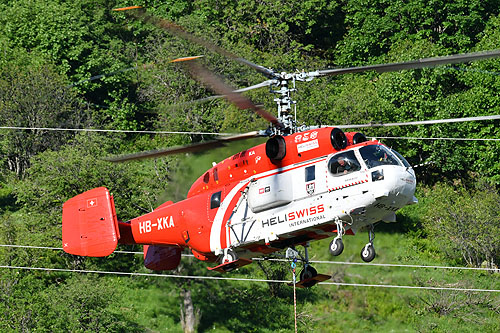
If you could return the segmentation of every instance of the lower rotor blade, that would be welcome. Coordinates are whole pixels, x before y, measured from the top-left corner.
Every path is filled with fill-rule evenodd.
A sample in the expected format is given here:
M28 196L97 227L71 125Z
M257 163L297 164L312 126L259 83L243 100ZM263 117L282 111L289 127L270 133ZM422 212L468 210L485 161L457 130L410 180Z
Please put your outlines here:
M172 147L163 149L154 150L141 152L123 155L107 158L104 160L112 162L120 162L165 156L183 153L189 153L207 150L222 147L230 142L243 140L263 136L257 131L256 131L246 133L233 136L219 138L215 140L188 145Z
M322 70L317 71L318 76L331 75L338 75L368 71L372 70L380 73L387 72L430 67L447 64L461 63L491 58L500 57L500 50L493 50L489 51L485 51L439 57L425 58L417 60L404 62L384 64L373 65L345 68Z

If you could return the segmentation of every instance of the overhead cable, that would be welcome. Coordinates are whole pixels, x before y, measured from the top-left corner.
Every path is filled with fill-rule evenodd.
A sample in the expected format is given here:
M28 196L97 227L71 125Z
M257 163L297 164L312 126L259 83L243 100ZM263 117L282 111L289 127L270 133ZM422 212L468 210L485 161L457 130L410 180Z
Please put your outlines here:
M386 127L401 126L418 125L439 124L446 123L469 122L473 121L494 120L500 119L500 115L493 115L489 116L484 116L472 117L458 118L442 119L430 120L416 121L406 122L384 123L380 122L380 123L359 124L345 125L335 125L332 127L343 128L355 128L378 127Z
M352 262L332 261L310 260L309 263L322 264L349 265L373 266L386 267L418 268L434 269L469 270L484 271L488 271L499 272L500 270L497 268L473 267L440 266L434 265L424 265L402 264L378 263ZM55 247L31 246L21 245L0 244L0 247L26 248L37 249L43 249L58 250L62 252L63 248ZM276 258L261 258L251 258L251 260L256 261L263 261L286 262L290 261L286 259ZM117 250L112 253L143 255L143 252L131 251L123 251ZM181 254L182 257L193 257L193 254Z
M235 135L238 133L199 132L191 131L162 131L140 130L123 130L105 129L83 128L63 128L41 127L4 126L0 126L0 129L11 130L35 130L58 131L92 132L121 133L152 134L176 134L221 135ZM408 126L406 125L423 125L447 123L468 122L490 120L496 120L500 119L500 115L491 115L489 116L484 116L460 118L441 119L406 122L390 123L378 123L374 122L367 124L334 125L332 127L345 128L356 128L379 127ZM463 140L472 140L474 139L463 138ZM439 138L431 138L434 139L441 139Z
M94 132L117 133L122 133L145 134L181 134L204 135L234 135L234 133L201 132L187 131L159 131L137 130L122 130L104 129L82 128L62 128L40 127L28 127L6 126L0 126L0 129L13 130L34 130L57 131L63 131L86 132Z
M455 141L500 141L500 138L469 138L437 137L411 137L383 136L381 137L377 136L375 137L369 137L367 138L374 139L388 139L409 140L436 140Z
M36 267L18 266L13 266L1 265L0 268L44 271L55 272L83 273L106 274L111 275L134 276L149 276L167 278L197 279L208 280L217 280L236 281L255 282L278 283L293 283L289 280L254 279L246 278L210 276L178 275L166 274L144 273L109 271L86 270L68 269ZM336 282L320 282L319 285L330 285L356 287L389 288L411 289L426 290L443 290L469 292L500 292L500 290L496 289L461 288L453 287L412 286L377 284L346 283Z

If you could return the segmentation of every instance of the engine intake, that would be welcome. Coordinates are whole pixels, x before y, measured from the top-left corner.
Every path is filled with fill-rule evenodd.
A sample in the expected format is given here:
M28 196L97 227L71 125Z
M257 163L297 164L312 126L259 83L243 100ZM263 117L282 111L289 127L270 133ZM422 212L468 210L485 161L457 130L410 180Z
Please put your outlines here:
M368 140L365 135L359 132L355 133L352 139L354 145L355 144L356 144L368 141Z
M331 143L334 149L339 150L345 149L347 146L347 140L346 136L342 130L338 128L333 128L330 135L331 141Z
M266 154L269 159L274 160L281 160L285 157L286 153L286 144L285 140L282 136L278 135L276 135L268 140L266 143Z

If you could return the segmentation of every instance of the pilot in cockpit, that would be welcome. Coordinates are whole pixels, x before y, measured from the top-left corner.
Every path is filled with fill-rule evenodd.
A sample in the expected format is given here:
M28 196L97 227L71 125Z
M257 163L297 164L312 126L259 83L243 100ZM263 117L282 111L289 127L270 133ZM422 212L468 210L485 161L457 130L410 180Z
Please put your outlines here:
M348 160L344 159L346 158L342 156L339 156L337 160L338 165L337 168L336 173L339 174L347 174L350 170L351 172L351 165Z

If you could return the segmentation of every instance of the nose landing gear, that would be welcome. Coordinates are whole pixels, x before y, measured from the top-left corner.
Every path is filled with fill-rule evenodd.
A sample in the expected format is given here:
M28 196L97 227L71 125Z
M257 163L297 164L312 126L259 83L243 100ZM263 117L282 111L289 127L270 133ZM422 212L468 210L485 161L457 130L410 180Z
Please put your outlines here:
M329 250L332 255L337 256L343 252L344 246L342 239L342 237L345 233L345 229L343 225L341 220L337 219L335 222L337 226L337 236L331 241L329 246ZM362 248L361 253L361 257L363 261L367 262L371 262L375 258L376 254L373 243L375 237L374 228L374 224L370 224L368 232L369 232L369 242Z
M370 225L369 234L369 243L366 244L363 248L361 252L361 256L362 260L366 262L370 262L375 258L376 254L373 244L373 240L375 237L374 228L373 224Z

